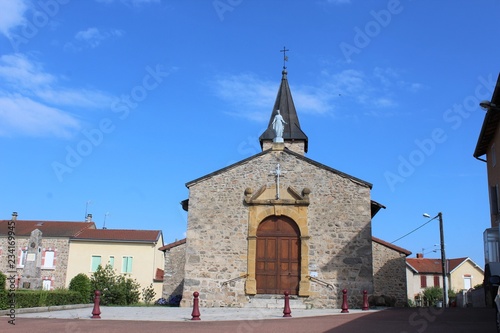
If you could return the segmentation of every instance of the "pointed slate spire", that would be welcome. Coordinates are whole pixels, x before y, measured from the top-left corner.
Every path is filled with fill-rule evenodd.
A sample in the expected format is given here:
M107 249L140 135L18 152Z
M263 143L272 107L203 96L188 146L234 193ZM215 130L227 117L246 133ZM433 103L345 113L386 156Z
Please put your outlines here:
M259 139L262 149L265 141L272 141L276 136L272 126L273 120L278 110L286 123L284 126L283 137L285 144L288 142L300 141L304 142L304 152L307 152L308 148L308 136L301 130L299 121L290 90L287 78L287 72L285 67L282 72L282 78L281 83L273 109L268 126L265 132L260 137Z

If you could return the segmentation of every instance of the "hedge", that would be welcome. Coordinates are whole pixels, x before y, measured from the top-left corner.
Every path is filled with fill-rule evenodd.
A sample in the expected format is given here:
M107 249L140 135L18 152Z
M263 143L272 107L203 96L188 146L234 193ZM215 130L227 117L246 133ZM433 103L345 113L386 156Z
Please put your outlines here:
M52 306L85 303L82 296L79 292L64 290L55 290L51 291L39 290L15 290L15 307L18 308L37 307L46 306ZM3 293L0 293L0 309L7 309L8 303L9 303L7 299L4 300ZM4 298L8 298L6 294Z

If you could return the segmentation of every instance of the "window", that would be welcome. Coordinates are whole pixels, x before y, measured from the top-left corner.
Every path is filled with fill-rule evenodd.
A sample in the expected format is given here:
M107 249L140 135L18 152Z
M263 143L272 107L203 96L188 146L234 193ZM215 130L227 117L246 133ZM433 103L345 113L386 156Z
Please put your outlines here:
M122 259L122 273L131 273L132 271L132 262L133 258L130 256L124 256Z
M114 268L114 258L115 260L114 256L110 256L109 258L109 262L108 262L111 267Z
M499 204L499 193L498 184L495 185L490 187L490 204L491 214L493 215L497 215L499 212L500 205Z
M420 277L421 283L421 288L426 288L427 286L427 279L425 275L421 275Z
M101 256L95 256L93 255L91 259L91 272L95 272L97 269L100 264L101 266Z
M492 166L495 167L496 165L496 150L495 145L494 143L491 147L491 156Z
M51 290L51 280L43 280L43 282L42 289L45 290Z
M54 266L54 262L55 252L50 250L46 250L48 251L45 251L45 255L44 264L43 266L46 268L53 268Z
M434 287L440 287L440 277L438 276L434 276Z
M19 258L19 266L23 267L25 265L28 251L27 252L27 248L25 248L21 250Z

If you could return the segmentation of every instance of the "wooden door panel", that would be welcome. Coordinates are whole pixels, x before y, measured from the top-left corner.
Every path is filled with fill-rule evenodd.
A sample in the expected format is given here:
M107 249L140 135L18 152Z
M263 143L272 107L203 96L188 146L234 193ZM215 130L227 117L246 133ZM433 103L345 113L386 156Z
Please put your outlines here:
M298 227L291 219L284 217L270 217L259 225L257 232L256 274L257 293L281 294L287 289L292 295L298 293L298 289L300 277L300 233Z

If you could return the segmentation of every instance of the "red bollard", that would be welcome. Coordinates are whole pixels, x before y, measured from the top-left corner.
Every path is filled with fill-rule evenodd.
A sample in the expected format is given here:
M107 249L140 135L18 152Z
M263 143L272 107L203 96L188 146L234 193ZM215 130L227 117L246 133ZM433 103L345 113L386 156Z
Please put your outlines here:
M284 309L283 313L284 313L283 317L292 317L291 315L291 311L289 303L289 293L290 292L286 291L284 293L285 296L284 301Z
M347 290L345 289L342 290L343 296L342 310L341 313L349 313L348 307L347 294Z
M95 293L94 301L94 305L92 313L93 316L91 318L95 319L99 319L101 318L100 315L101 314L100 307L100 295L101 295L100 291L96 290Z
M194 297L193 304L192 319L190 320L201 320L200 317L199 304L199 300L198 298L199 294L196 290L193 294Z
M368 299L367 291L365 289L363 292L363 303L362 310L364 311L369 310L369 306Z

